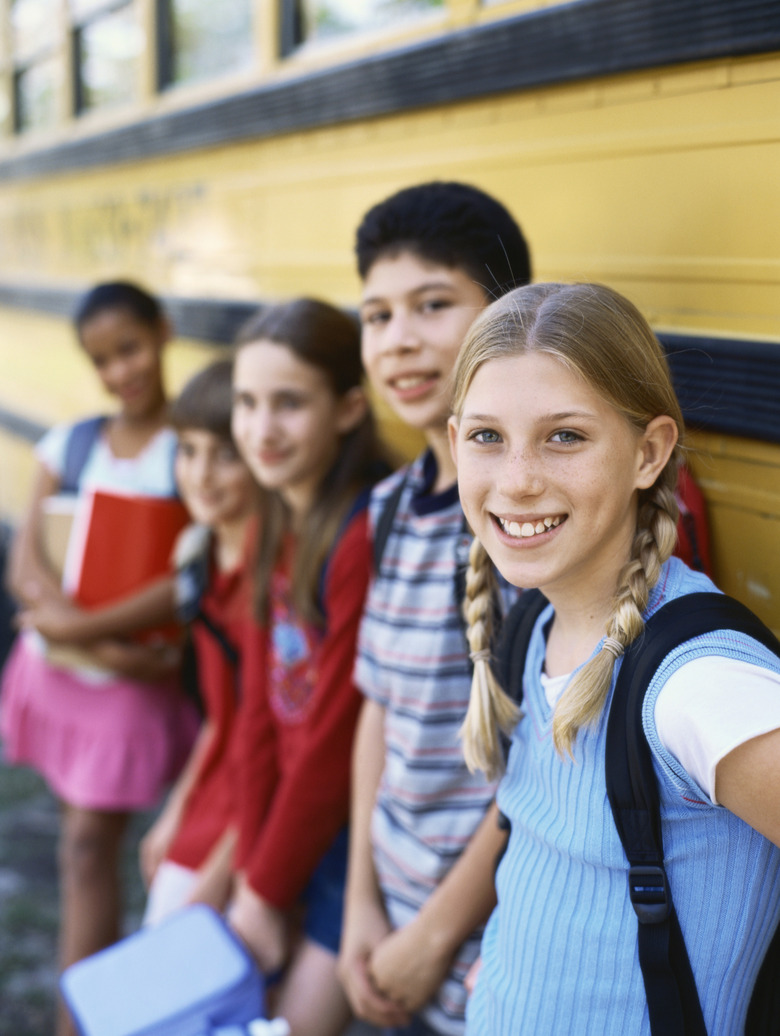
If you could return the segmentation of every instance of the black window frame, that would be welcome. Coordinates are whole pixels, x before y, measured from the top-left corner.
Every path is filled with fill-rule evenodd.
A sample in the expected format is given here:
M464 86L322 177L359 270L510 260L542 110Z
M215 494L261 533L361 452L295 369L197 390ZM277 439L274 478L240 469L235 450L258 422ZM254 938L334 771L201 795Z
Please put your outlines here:
M278 37L278 50L280 59L285 59L294 54L305 41L303 37L303 14L300 0L278 0L279 6Z
M155 72L157 92L161 92L176 86L172 0L155 0L156 50Z

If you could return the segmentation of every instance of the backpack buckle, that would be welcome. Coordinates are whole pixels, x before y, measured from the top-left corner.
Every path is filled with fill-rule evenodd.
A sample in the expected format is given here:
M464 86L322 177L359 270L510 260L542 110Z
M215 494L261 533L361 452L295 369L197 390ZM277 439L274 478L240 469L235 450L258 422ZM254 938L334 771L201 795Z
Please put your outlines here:
M628 873L629 896L640 924L659 924L667 920L671 910L671 899L665 870L660 866L631 866Z

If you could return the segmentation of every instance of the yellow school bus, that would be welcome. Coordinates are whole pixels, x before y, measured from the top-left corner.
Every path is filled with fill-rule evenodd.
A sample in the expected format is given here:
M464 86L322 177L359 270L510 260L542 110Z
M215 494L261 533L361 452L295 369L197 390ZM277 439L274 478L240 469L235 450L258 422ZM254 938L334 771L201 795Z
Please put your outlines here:
M1 0L0 19L0 517L17 520L29 489L33 440L49 423L106 406L74 343L68 320L78 295L95 281L122 276L137 279L164 297L181 335L170 355L172 387L231 338L238 323L257 305L307 292L353 307L360 292L352 255L354 229L367 207L402 186L429 179L463 179L496 194L515 214L531 244L536 279L605 281L631 297L647 315L667 347L690 432L691 465L708 501L717 581L780 631L780 4L767 0L351 0ZM387 433L405 450L415 447L390 420Z

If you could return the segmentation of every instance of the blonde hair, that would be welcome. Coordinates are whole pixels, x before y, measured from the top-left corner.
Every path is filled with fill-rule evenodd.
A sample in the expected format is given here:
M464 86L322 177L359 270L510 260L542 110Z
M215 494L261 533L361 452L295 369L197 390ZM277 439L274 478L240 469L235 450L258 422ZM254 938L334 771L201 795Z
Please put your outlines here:
M619 574L603 647L575 676L557 704L553 718L553 741L559 754L571 753L579 728L595 725L602 713L611 682L615 659L642 633L649 592L660 576L661 567L675 549L678 512L674 494L681 451L683 421L663 351L646 321L633 304L613 290L600 285L539 284L513 290L489 306L471 328L456 365L453 409L457 418L462 412L465 396L478 369L491 359L538 352L550 355L580 377L640 432L658 415L671 415L678 427L678 443L652 487L639 491L636 528L629 558ZM472 548L464 606L474 673L469 709L461 731L466 761L470 769L482 769L493 777L504 768L498 729L510 732L520 712L499 684L490 666L491 608L482 590L492 563L481 545Z

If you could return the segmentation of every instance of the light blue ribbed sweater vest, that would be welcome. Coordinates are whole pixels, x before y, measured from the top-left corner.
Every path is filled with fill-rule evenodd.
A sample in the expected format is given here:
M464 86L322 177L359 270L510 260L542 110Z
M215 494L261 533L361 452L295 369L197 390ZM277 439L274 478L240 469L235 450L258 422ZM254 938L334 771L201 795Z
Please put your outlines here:
M607 801L604 771L606 721L577 737L574 763L559 759L551 743L551 715L539 680L544 656L544 627L552 615L548 607L534 630L525 670L523 718L513 736L507 772L499 787L498 805L513 825L508 849L497 871L498 905L486 929L482 947L482 970L468 1008L467 1034L479 1036L649 1036L647 1005L636 949L637 922L627 893L627 865ZM714 653L761 664L780 672L778 660L755 642L731 631L692 640L667 660L647 692L644 719L660 786L667 873L700 994L709 1036L737 1036L742 1033L749 996L769 939L780 917L780 851L725 809L713 806L684 771L659 745L653 719L654 703L663 682L675 668L694 657ZM709 580L672 558L652 594L647 617L666 601L694 591L714 589Z

